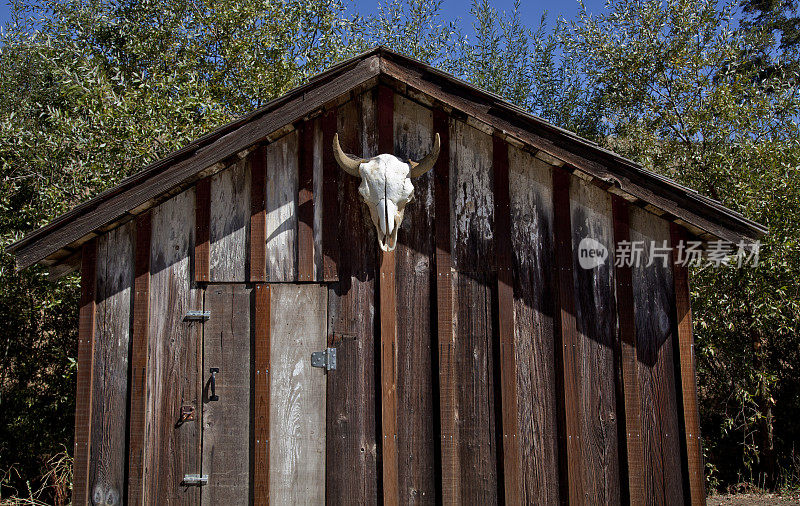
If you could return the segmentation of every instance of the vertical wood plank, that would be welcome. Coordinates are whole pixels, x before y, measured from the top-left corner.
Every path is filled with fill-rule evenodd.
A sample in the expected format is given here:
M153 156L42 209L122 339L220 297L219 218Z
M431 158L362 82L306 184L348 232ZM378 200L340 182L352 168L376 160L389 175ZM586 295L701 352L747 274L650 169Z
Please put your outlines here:
M333 281L337 280L338 271L337 266L339 259L339 239L336 226L339 222L339 202L337 184L341 170L336 164L333 154L332 144L334 135L337 131L337 109L331 109L324 114L321 121L322 141L322 158L323 192L322 204L323 210L322 234L321 238L322 244L322 255L323 269L322 280L327 281Z
M251 212L251 176L249 172L250 167L247 159L242 159L212 177L210 185L210 282L233 282L242 283L248 281L247 272L248 241Z
M625 440L620 442L624 444L620 451L621 459L621 475L627 475L627 483L622 482L623 495L627 492L629 503L635 505L644 504L644 485L645 481L642 448L641 421L639 414L640 401L637 368L637 350L632 281L632 267L627 264L615 264L615 276L621 355L621 369L624 406L624 417L621 421L624 425ZM627 201L621 197L614 195L612 201L614 225L614 245L630 242L629 217L629 209Z
M267 148L267 165L269 169L267 176L267 188L266 203L267 207L266 228L267 277L272 282L282 282L295 281L297 274L297 217L298 175L297 160L298 136L296 130L272 143Z
M513 280L511 266L511 240L508 145L500 136L493 136L493 154L495 237L496 252L495 263L497 274L497 302L496 306L500 352L499 360L501 380L502 440L502 464L505 500L509 504L521 504L523 496L520 463L520 442L518 428L517 370L514 329L514 303Z
M365 205L360 201L358 191L359 179L345 174L336 166L341 175L332 183L339 193L330 197L339 199L333 208L341 210L340 219L331 221L327 213L330 204L327 185L324 200L326 224L339 223L334 232L341 249L335 275L340 280L329 288L328 345L337 348L338 369L329 375L327 384L326 499L327 504L376 503L379 499L378 481L380 472L377 459L377 439L380 435L379 419L376 415L378 390L375 352L379 349L375 310L377 259L377 238ZM359 152L359 145L366 156L377 151L374 94L368 92L339 108L339 136L343 149L350 152Z
M610 195L598 187L575 177L570 188L570 217L572 241L576 327L575 368L574 375L578 389L581 460L584 500L590 504L618 504L620 500L617 411L616 407L617 385L616 378L618 358L617 345L617 317L615 303L612 258L607 254L605 258L589 255L603 250L613 252L613 221Z
M195 234L194 257L194 277L196 282L206 282L210 281L210 231L211 209L210 200L211 178L207 177L199 181L196 185L195 216Z
M450 505L461 504L462 500L461 490L459 438L457 422L456 386L455 379L455 346L452 267L451 258L450 217L451 202L450 195L450 122L448 114L439 108L433 111L433 129L440 134L441 150L433 171L435 199L435 218L434 229L436 252L436 297L439 380L441 491L442 503Z
M250 282L263 282L267 280L266 261L266 150L265 146L259 146L248 156L251 176L251 198L250 222L249 261Z
M461 501L472 503L492 503L498 501L497 449L495 401L493 305L494 279L491 259L494 255L494 208L492 162L492 137L460 121L454 121L451 146L451 220L452 262L456 272L454 286L454 309L457 413L461 463Z
M94 504L119 504L124 497L125 490L126 424L120 423L122 415L127 412L128 396L128 360L132 294L134 279L134 259L133 255L134 223L128 222L98 237L97 292L96 321L92 392L92 422L89 488Z
M647 266L653 246L661 248L669 245L669 227L666 221L637 207L631 207L630 224L631 242L639 241L643 248L642 262L634 262L632 273L637 350L637 360L640 400L640 409L643 458L645 469L645 504L683 504L683 487L681 465L681 446L675 371L674 352L675 333L674 322L674 288L671 267L657 258L651 265Z
M570 189L570 175L564 170L553 170L553 181L554 236L557 266L557 282L559 331L556 342L556 361L561 377L561 396L563 423L563 433L562 449L566 462L562 461L562 492L568 494L570 504L584 504L583 480L581 461L579 395L576 376L575 349L577 342L577 333L575 309L572 238L569 195Z
M298 259L298 281L314 281L314 275L314 183L314 121L305 121L299 126L300 134L300 143L298 151L299 160L298 165L298 193L297 204L298 226L297 237Z
M552 186L552 167L521 149L509 146L509 176L511 219L511 249L513 254L514 318L517 365L517 391L522 475L524 495L522 502L529 504L559 504L557 409L554 348L554 274Z
M131 355L129 429L128 488L128 504L134 506L143 505L145 476L144 458L145 454L145 427L147 400L149 317L151 228L151 210L136 217L135 272L133 303L133 316L131 330Z
M202 291L191 283L190 256L194 241L194 224L185 218L192 216L195 205L195 190L190 189L157 206L153 211L152 222L150 304L149 349L147 389L148 400L146 434L146 457L145 504L197 503L200 499L198 487L181 485L184 474L197 473L200 468L201 400L201 347L202 323L183 320L188 310L202 310ZM195 407L195 421L178 424L182 405Z
M95 330L97 250L97 238L89 241L82 246L81 267L81 293L79 315L79 327L77 364L78 368L76 398L73 477L73 504L88 504L89 496L90 443L92 435L92 395Z
M202 474L209 475L208 485L201 488L201 505L229 504L234 505L250 504L250 433L251 355L250 310L251 288L241 284L219 284L210 286L205 291L204 309L212 315L203 325L203 361L204 393L203 397ZM215 394L220 398L215 401L210 400L210 368L219 368L215 381Z
M379 85L377 88L377 114L376 118L378 137L378 153L393 153L394 149L394 93L392 89L385 85Z
M699 415L697 400L697 388L690 294L689 273L687 266L675 263L674 253L680 242L686 240L686 235L676 224L670 223L670 233L673 256L673 273L679 354L681 395L688 475L689 498L692 505L706 505L704 470L701 447Z
M314 273L314 281L323 281L323 249L322 247L323 225L323 133L320 125L321 119L315 118L308 126L313 129L313 141L314 145L313 156L313 229Z
M253 449L253 503L257 505L268 505L270 501L270 491L269 487L270 475L269 469L270 453L269 438L270 416L270 367L271 345L270 336L271 290L269 285L259 284L254 287L253 342L254 367L255 371L253 386L254 409L252 445Z
M435 382L433 361L436 357L435 306L435 288L433 284L434 240L434 196L433 171L412 180L415 198L406 208L403 222L398 233L397 247L394 253L396 262L397 378L397 405L401 415L397 424L398 486L401 503L428 503L436 500L438 483L437 476L436 449L439 442L436 427L438 415L434 398ZM433 119L431 110L395 93L394 98L394 153L398 158L420 160L432 150L433 136Z
M270 324L271 334L271 378L270 393L272 415L270 419L270 467L269 487L272 503L285 505L304 504L322 504L325 500L325 454L326 436L325 431L326 373L324 369L312 368L310 362L311 353L325 348L327 320L327 288L312 284L296 285L279 284L272 287Z
M384 501L389 504L397 504L399 499L397 440L397 307L395 274L396 264L394 252L377 252L380 257L379 294L380 326L381 411L381 424L382 431L381 448L383 475L383 493ZM379 153L392 153L394 149L394 103L393 90L380 84L377 90L377 109L376 113L378 148Z

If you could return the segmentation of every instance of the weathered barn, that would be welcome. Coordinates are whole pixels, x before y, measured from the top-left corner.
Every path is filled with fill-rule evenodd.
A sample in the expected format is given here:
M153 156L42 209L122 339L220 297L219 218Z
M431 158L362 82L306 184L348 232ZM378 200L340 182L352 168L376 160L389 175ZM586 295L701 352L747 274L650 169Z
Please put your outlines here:
M647 249L688 239L753 244L766 230L723 206L429 66L380 48L340 64L240 120L216 130L71 211L12 246L21 267L44 263L56 276L80 267L82 284L74 463L74 504L366 504L370 503L647 504L704 503L687 268L674 262L626 265L600 255L596 267L582 267L579 243L589 237L612 253L621 241L642 240ZM339 168L350 163L333 149L335 134L343 150L365 158L384 153L435 165L413 181L415 199L406 205L394 252L379 248L394 222L385 207L367 207L358 191L360 180Z

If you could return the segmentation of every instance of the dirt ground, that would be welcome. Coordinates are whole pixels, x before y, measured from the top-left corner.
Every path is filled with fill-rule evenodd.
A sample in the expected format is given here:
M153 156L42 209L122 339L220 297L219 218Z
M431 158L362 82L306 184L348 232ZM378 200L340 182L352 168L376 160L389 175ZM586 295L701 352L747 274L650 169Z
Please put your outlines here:
M743 493L741 494L719 495L709 496L707 501L709 506L742 506L795 505L800 505L800 494L796 494L779 496L774 494L751 494Z

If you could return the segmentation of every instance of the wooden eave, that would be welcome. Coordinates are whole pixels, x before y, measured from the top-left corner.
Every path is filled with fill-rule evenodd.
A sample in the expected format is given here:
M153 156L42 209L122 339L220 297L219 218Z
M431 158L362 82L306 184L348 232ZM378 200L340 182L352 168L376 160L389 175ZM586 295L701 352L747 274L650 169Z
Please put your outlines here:
M419 100L444 109L489 132L504 136L507 141L531 152L547 162L565 169L686 228L693 235L707 240L716 238L751 244L768 232L765 227L692 190L601 147L594 143L526 112L491 93L483 91L434 67L379 47L337 65L255 111L206 135L122 181L119 185L78 206L10 246L8 250L15 254L19 270L38 262L52 267L67 264L57 272L64 272L77 263L76 253L84 242L129 220L201 179L224 168L226 161L245 154L255 146L288 133L296 122L318 114L352 92L367 89L381 81Z

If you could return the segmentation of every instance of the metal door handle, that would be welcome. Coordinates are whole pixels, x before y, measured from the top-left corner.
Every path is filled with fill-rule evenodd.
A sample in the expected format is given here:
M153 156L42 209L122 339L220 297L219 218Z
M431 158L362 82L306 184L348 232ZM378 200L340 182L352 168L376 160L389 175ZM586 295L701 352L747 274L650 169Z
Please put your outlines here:
M216 380L215 382L216 375L219 371L219 368L210 368L211 377L210 380L210 392L209 401L219 401L219 396L215 392L215 386Z

